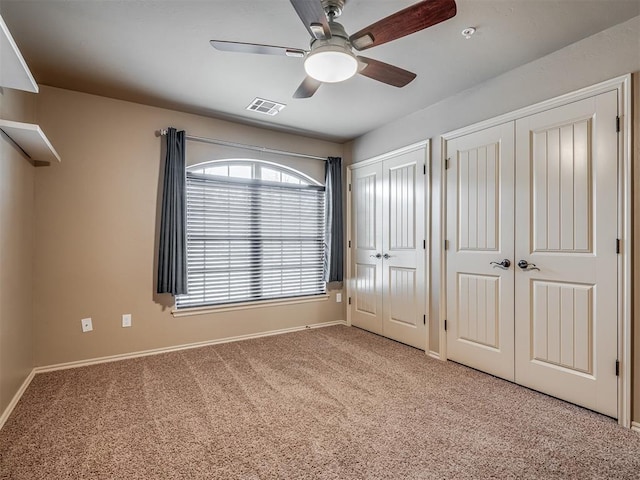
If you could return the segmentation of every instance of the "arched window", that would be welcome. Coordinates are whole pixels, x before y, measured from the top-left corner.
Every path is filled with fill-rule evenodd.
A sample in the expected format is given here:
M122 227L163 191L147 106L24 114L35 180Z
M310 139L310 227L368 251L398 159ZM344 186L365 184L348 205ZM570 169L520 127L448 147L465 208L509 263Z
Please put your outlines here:
M260 160L242 159L234 159L232 160L220 160L203 163L188 167L188 172L199 174L219 176L234 178L252 179L289 184L300 185L314 185L321 186L321 184L303 173L288 167L265 161Z
M269 162L249 159L235 159L214 161L187 167L187 262L188 294L177 296L177 308L195 307L320 294L326 293L323 280L324 230L324 187L308 176L296 170Z

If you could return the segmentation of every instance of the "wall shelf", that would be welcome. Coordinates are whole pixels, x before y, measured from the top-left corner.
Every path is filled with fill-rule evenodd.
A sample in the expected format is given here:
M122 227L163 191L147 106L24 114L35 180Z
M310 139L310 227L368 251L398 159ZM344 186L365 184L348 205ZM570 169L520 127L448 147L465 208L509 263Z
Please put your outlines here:
M39 166L61 161L60 157L43 132L38 125L0 119L0 129L18 148L24 152L34 165Z
M25 154L33 165L38 166L48 165L52 162L60 162L60 157L44 133L38 125L0 119L0 136L5 136L20 150ZM1 15L0 17L0 86L29 92L38 93L39 88Z
M38 93L39 88L15 42L9 31L7 26L0 15L0 59L1 64L0 69L0 87L6 87L36 93Z

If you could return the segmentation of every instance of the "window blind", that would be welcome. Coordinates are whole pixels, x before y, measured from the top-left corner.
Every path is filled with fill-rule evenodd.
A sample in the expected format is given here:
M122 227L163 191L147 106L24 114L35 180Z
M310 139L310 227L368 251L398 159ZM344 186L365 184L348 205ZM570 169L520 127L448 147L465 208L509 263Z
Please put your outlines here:
M312 185L288 185L280 183L213 176L187 172L187 294L176 297L176 308L183 308L319 294L325 293L325 284L323 280L324 188Z

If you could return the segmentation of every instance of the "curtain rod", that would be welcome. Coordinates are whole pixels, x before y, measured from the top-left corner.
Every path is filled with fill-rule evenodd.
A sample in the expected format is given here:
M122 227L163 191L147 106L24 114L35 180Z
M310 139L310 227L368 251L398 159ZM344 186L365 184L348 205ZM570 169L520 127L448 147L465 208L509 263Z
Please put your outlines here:
M325 161L328 159L323 157L279 150L256 146L224 141L210 138L187 135L184 136L187 140L238 148L262 152L265 153L270 153L309 159ZM160 136L164 136L168 133L166 129L163 129L158 131Z

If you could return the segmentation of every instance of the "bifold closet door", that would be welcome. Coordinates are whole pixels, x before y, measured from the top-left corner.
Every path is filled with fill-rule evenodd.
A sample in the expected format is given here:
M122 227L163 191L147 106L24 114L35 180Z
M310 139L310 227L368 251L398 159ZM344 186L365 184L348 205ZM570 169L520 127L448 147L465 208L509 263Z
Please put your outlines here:
M447 355L450 359L509 380L514 380L514 302L513 298L514 280L512 263L514 250L513 200L514 184L514 137L513 122L448 140L446 148L449 166L447 171L446 236L448 243L446 254L447 330Z
M616 240L617 236L617 94L613 91L516 121L516 262L523 261L535 265L516 269L516 382L617 418L617 379L616 374L618 313Z
M425 177L424 170L426 150L422 148L401 154L377 163L353 169L352 174L352 291L351 320L353 325L424 350L426 346L425 298L426 294L425 273Z

